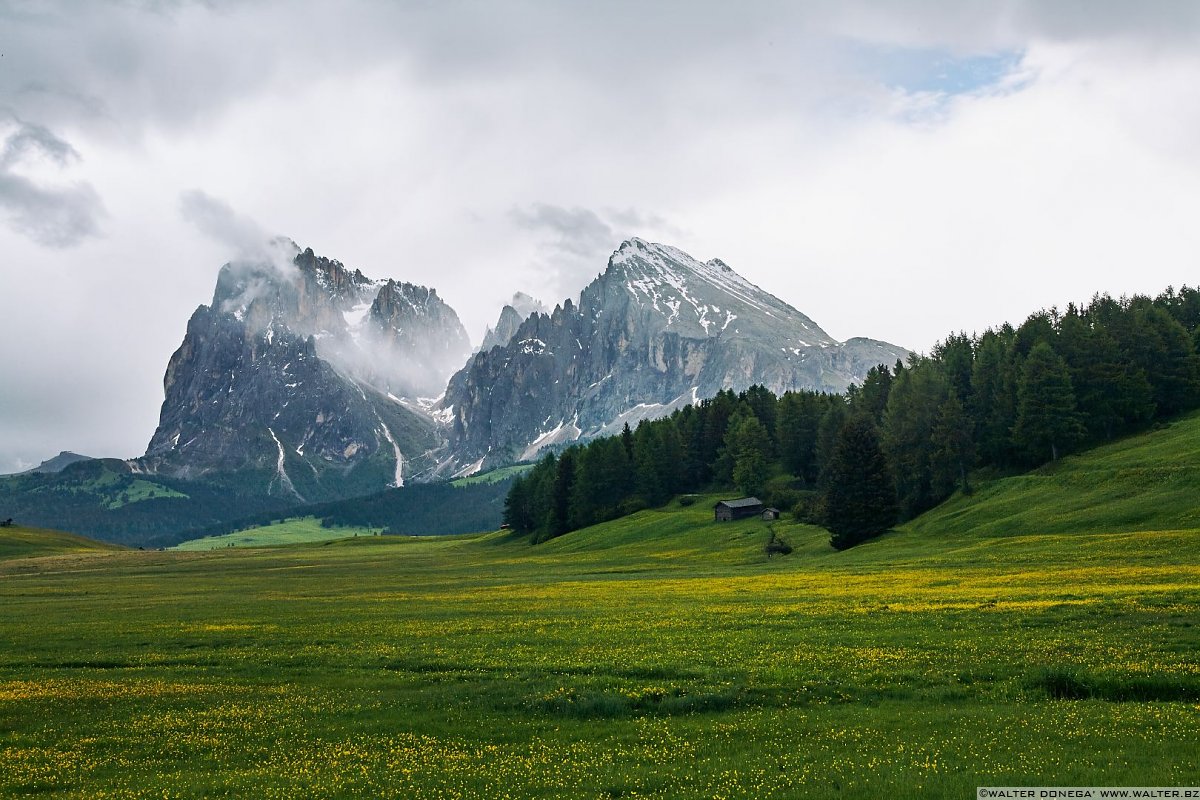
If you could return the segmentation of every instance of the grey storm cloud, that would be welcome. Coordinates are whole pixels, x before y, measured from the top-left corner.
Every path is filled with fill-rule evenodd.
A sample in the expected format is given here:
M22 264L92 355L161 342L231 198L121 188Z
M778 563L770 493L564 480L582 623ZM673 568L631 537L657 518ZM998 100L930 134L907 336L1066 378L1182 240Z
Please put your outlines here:
M271 237L252 219L235 211L228 203L199 190L189 190L180 195L179 206L182 217L207 237L229 248L232 258L259 258Z
M198 190L190 190L181 194L179 207L181 216L201 233L224 249L232 267L250 274L263 265L272 267L283 277L295 276L294 258L298 250L294 242L286 237L269 235L264 228L251 218L234 210L228 203ZM250 301L239 298L233 304ZM257 291L263 287L259 286L248 291Z
M77 245L87 238L99 235L99 219L104 216L104 207L97 192L88 184L79 182L64 186L45 185L16 172L23 162L43 157L60 166L66 166L80 157L72 146L43 126L22 121L13 116L11 120L17 129L7 136L0 157L0 206L9 227L41 245L60 248Z
M401 69L429 84L485 84L504 76L543 74L549 70L621 91L636 89L666 98L681 86L703 81L710 91L720 90L720 77L745 68L747 52L752 52L766 103L778 103L778 86L798 69L815 69L830 52L820 42L836 35L951 49L1004 48L1033 36L1065 40L1089 36L1128 37L1191 46L1200 27L1200 5L1167 1L1131 3L1107 0L1085 3L954 3L943 0L860 0L795 3L765 0L737 4L672 0L650 3L621 0L597 5L546 1L453 3L292 0L237 2L171 0L114 2L54 2L0 5L0 30L20 31L5 43L5 68L0 70L0 95L50 123L84 117L119 139L138 139L149 124L178 128L199 126L238 100L284 86L301 87L333 75L345 78L381 67Z
M43 126L21 121L14 118L19 128L7 138L3 151L0 155L0 168L8 169L23 157L39 151L60 165L65 165L79 158L78 152L68 143L58 137Z
M510 217L519 228L543 235L543 245L549 249L566 255L593 258L599 250L612 249L618 240L635 235L647 229L676 231L675 227L660 215L631 208L594 210L581 207L567 207L545 203L535 203L528 206L515 208L510 211Z
M556 253L569 256L590 257L595 255L597 250L613 245L614 229L593 210L578 207L570 208L544 203L537 203L525 208L516 208L511 211L511 217L519 227L548 236L544 244L547 248Z
M530 205L511 209L509 215L513 223L538 239L544 257L540 267L545 274L546 282L558 296L573 294L591 278L620 241L635 235L643 235L651 231L677 232L676 228L660 215L643 212L634 208L595 210L583 207L568 207L547 203L535 203Z

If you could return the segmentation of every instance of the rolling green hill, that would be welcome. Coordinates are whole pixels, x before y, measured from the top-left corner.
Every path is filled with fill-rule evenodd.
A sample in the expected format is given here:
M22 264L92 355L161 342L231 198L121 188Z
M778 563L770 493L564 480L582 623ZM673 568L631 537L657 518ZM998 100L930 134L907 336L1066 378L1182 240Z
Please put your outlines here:
M25 524L69 531L131 546L171 544L186 536L185 532L256 513L278 513L286 504L276 499L241 495L235 487L212 485L197 481L184 481L134 472L129 463L115 459L92 459L71 463L56 472L32 472L0 477L0 517L11 517Z
M906 531L932 536L960 535L991 536L1083 532L1097 533L1200 528L1200 414L1192 414L1150 432L1134 436L1062 460L1026 474L985 482L970 496L958 495L905 526Z
M364 527L326 527L321 524L321 520L314 517L297 517L268 525L250 528L238 532L189 540L170 549L184 551L198 551L229 547L269 547L303 543L324 542L349 537L378 535L381 529Z
M111 552L125 549L120 546L94 540L68 533L51 530L18 526L0 528L0 560L78 553L99 552Z
M457 487L466 486L478 483L494 483L506 480L526 472L532 469L533 464L516 464L474 474L451 481L452 485Z

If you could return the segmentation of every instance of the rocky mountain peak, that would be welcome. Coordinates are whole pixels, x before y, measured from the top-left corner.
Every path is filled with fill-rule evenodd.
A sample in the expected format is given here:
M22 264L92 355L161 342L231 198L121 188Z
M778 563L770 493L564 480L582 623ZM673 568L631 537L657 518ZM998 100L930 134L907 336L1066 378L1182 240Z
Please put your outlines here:
M44 460L36 467L26 471L28 473L56 473L60 472L67 467L78 462L95 460L91 457L82 455L69 451L64 450L52 458Z
M465 362L470 344L456 313L430 288L393 280L373 281L358 270L282 239L267 256L255 262L233 262L220 269L212 306L200 306L189 322L186 338L168 363L160 422L141 464L147 469L180 476L239 474L250 490L309 500L402 485L407 474L431 468L438 443L433 423L406 398L440 395L448 376Z
M547 309L543 303L532 296L520 291L516 291L507 306L513 309L523 318L528 317L531 313L540 312L545 312Z
M510 302L503 307L495 326L487 328L480 346L479 351L489 350L493 347L507 344L523 322L532 314L545 314L550 311L546 306L535 298L523 292L517 291L513 296Z
M905 349L883 343L837 342L805 315L744 278L718 258L703 262L674 247L632 237L613 252L603 273L583 290L577 304L568 299L548 315L534 314L525 319L506 342L478 352L451 380L440 407L450 420L450 448L463 469L534 457L543 448L620 430L622 425L661 415L727 388L739 391L757 383L778 392L796 389L843 391L850 382L860 382L871 367L907 356Z

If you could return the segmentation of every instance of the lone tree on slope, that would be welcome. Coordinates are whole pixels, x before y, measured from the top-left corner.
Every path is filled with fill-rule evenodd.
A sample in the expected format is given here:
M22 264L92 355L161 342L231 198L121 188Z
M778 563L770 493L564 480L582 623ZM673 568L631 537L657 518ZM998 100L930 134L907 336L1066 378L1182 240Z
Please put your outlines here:
M843 550L887 531L896 520L898 508L894 481L879 442L874 423L866 416L854 416L846 422L837 437L828 471L829 482L826 497L826 524L831 533L830 543L835 549Z

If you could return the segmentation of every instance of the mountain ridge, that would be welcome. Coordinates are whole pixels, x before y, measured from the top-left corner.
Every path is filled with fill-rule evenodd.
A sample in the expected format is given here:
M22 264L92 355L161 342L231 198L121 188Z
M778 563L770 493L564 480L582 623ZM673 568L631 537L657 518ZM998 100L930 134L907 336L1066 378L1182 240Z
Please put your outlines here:
M275 247L291 257L248 263L231 262L220 269L211 306L199 306L189 322L184 340L167 365L159 424L142 458L134 461L136 469L188 479L235 475L265 494L302 502L339 498L404 483L406 479L435 468L440 441L434 421L405 403L407 397L438 392L448 373L469 353L469 340L455 312L431 289L393 280L374 280L290 242Z
M677 248L632 237L610 255L606 269L582 290L577 303L568 298L551 312L530 314L506 344L479 351L451 380L438 408L451 419L448 433L454 466L461 473L535 457L540 449L617 431L623 424L660 416L729 387L739 391L757 383L778 392L801 389L843 391L850 383L863 380L870 367L908 357L908 350L869 338L837 342L807 316L748 281L718 258L703 263Z

